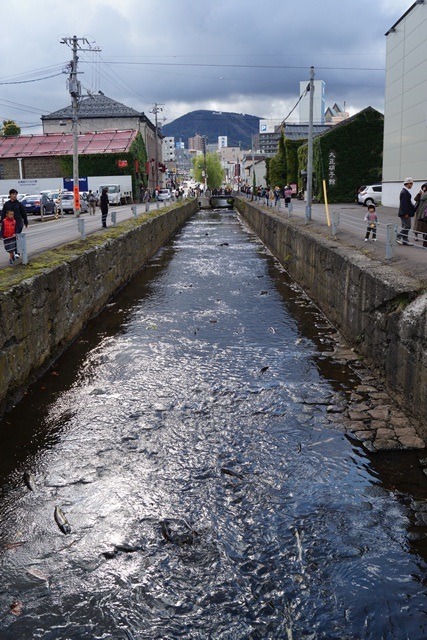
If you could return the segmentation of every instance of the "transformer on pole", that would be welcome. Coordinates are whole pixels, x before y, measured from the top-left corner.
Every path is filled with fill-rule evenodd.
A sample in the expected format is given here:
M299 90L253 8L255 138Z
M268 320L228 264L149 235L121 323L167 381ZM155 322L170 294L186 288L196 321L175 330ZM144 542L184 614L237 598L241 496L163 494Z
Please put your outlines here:
M66 44L72 47L73 57L69 65L70 75L68 81L68 89L71 97L72 109L72 124L73 146L73 180L74 202L74 215L77 219L80 215L79 169L78 162L78 109L81 96L81 84L77 77L78 72L77 69L78 59L77 51L101 51L99 47L93 48L90 44L87 38L78 38L76 35L71 37L64 37L61 41L62 44ZM79 44L80 42L88 48L83 48Z

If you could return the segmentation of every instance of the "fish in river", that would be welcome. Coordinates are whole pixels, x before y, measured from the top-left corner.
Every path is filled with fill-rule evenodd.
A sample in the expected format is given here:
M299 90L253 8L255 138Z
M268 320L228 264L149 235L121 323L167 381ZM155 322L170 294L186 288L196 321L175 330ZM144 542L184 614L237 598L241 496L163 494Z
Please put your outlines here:
M71 527L65 515L59 506L56 506L54 512L54 517L57 524L61 531L65 534L70 534L71 532Z
M161 524L161 532L163 537L166 541L180 546L185 545L192 545L196 542L196 538L200 535L197 532L187 525L186 525L188 530L182 533L173 532L168 521L163 521Z
M243 479L243 475L232 470L224 467L223 466L220 470L222 474L231 476L242 480Z
M33 477L31 473L27 471L25 471L23 475L23 478L26 485L31 491L35 491L35 482Z

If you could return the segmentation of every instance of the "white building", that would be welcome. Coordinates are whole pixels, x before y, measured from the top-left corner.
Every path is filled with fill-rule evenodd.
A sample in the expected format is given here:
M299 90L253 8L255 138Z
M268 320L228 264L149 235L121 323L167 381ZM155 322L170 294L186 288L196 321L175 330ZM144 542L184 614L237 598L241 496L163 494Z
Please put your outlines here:
M322 80L314 80L313 111L313 123L318 124L324 124L325 108L325 82ZM300 81L300 95L303 96L299 104L299 123L309 123L310 107L310 93L306 91L309 81Z
M163 162L170 162L175 161L175 141L174 137L165 137L162 141L162 156Z
M387 206L397 206L403 181L407 177L412 177L415 183L412 193L416 194L420 185L427 181L427 4L422 0L417 0L386 33L386 74L383 164L383 204Z

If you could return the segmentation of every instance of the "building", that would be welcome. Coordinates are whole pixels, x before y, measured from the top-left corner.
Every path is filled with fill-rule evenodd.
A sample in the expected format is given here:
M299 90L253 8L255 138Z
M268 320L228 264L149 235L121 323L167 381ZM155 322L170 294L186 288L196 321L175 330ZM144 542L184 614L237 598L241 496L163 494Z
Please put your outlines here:
M350 116L349 112L345 111L345 105L342 111L336 102L332 107L328 107L326 110L324 119L325 123L330 124L337 124L342 121L349 118Z
M13 186L26 192L26 185L36 186L44 179L53 183L42 188L52 188L54 179L72 176L73 138L72 133L51 133L46 134L0 137L0 168L5 181L13 181ZM124 131L87 132L78 137L79 166L83 169L80 173L81 177L91 175L132 175L134 192L138 194L140 172L145 169L146 154L141 135L136 129ZM94 168L94 173L85 173L85 163ZM96 163L101 153L103 157L101 172Z
M174 137L164 137L162 141L162 158L165 163L171 162L175 161L175 141Z
M313 195L317 201L324 201L323 180L326 184L329 202L354 202L357 187L362 184L375 184L381 179L382 163L384 118L382 114L370 106L332 127L322 134L315 137L313 143ZM306 153L298 156L300 164L298 168L300 177L306 175Z
M409 176L415 180L414 195L419 186L427 180L427 4L422 0L417 0L386 33L386 75L385 98L383 163L382 178L383 182L382 203L387 206L397 206L399 195L404 179Z
M145 144L148 159L152 167L155 162L162 163L162 134L143 112L139 112L106 96L102 92L84 98L80 101L78 109L78 134L84 134L91 132L99 132L109 130L135 130L140 132ZM59 133L72 133L72 109L71 105L41 117L44 134ZM156 171L150 171L148 187L152 189L155 187Z
M199 151L203 153L205 149L206 141L205 137L198 134L197 133L194 137L188 138L188 150L195 151Z
M266 121L260 121L260 128L258 148L259 152L268 157L273 157L277 152L278 144L282 131L287 139L294 140L308 138L308 123L303 124L295 123L286 123L279 121ZM331 129L331 124L313 124L313 137Z
M217 152L224 170L225 180L226 184L233 184L238 183L241 175L241 168L242 152L239 147L225 147L219 149Z
M242 158L242 173L241 178L243 183L251 187L253 186L254 175L255 177L255 182L257 186L266 186L266 167L265 156L257 154L250 153Z

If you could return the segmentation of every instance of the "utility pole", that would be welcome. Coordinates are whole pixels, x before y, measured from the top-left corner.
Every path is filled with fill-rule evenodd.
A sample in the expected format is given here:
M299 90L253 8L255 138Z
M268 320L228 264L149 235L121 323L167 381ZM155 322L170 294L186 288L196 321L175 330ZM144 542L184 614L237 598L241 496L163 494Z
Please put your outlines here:
M203 162L204 170L203 168L204 184L204 195L206 195L207 187L207 175L206 154L206 149L207 135L203 136L203 155L204 159Z
M306 216L306 224L311 220L312 198L313 167L313 113L314 91L314 66L310 67L309 100L309 120L308 143L307 173L307 193Z
M155 117L155 182L154 189L158 189L158 165L159 161L158 154L158 121L157 114L163 110L163 104L155 103L154 107L150 111L150 113L153 113Z
M68 81L68 89L71 97L72 105L72 124L73 146L73 181L74 203L74 215L77 219L80 215L80 202L78 152L78 109L81 96L81 84L77 78L78 70L77 72L78 58L77 51L100 51L100 47L92 48L87 38L78 38L76 35L71 37L64 37L61 41L62 44L66 44L72 48L73 56L69 66L70 74ZM89 48L83 48L79 44L80 41L83 45Z
M255 197L254 188L255 186L254 182L255 174L255 163L254 140L254 136L255 135L251 134L251 144L252 150L251 148L252 154L252 185L250 185L252 189L252 195L251 200L253 201Z

